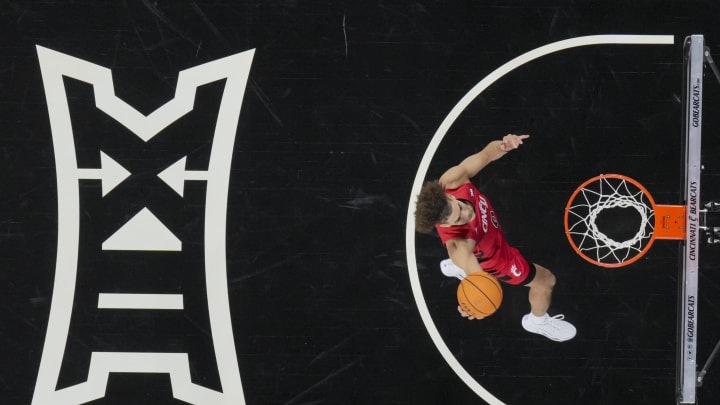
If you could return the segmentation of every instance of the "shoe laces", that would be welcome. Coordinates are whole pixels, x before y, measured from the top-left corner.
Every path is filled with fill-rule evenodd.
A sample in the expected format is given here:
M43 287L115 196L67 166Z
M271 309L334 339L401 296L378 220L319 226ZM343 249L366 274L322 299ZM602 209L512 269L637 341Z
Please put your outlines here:
M555 321L563 321L564 319L564 315L562 314L557 314L559 315L552 316L552 317L548 315L546 319L546 324L556 328L561 328L560 323Z

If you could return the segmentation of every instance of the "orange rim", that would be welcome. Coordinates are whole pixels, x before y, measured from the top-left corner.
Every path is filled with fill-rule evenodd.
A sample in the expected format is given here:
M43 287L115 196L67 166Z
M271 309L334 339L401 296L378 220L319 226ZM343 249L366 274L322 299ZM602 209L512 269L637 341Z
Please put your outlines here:
M579 193L589 184L608 178L624 180L636 187L646 196L650 203L650 207L654 214L656 206L655 202L648 190L641 184L632 178L618 174L605 174L591 178L580 185L573 193L569 199L565 209L564 220L565 234L572 248L584 259L589 262L598 266L609 268L614 268L626 266L635 262L645 255L652 245L656 237L654 229L647 244L636 255L629 259L618 263L604 263L592 258L581 251L574 241L570 232L569 221L569 215L572 204Z

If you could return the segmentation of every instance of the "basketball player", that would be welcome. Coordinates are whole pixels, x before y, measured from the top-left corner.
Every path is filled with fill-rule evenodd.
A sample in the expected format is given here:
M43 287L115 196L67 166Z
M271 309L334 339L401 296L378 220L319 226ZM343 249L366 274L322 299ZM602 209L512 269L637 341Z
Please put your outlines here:
M529 286L530 313L523 316L521 324L527 331L539 334L556 341L567 341L576 335L576 327L564 320L564 315L549 316L547 312L551 301L552 290L556 281L554 274L542 266L528 262L518 251L506 242L499 220L489 200L469 181L490 163L519 147L529 135L508 134L501 140L492 141L481 151L468 157L459 164L446 171L439 180L427 182L423 187L418 197L415 215L417 231L428 233L436 229L449 254L449 259L441 261L441 270L445 275L462 279L469 274L485 271L506 284ZM476 319L466 313L458 305L458 310L463 317Z

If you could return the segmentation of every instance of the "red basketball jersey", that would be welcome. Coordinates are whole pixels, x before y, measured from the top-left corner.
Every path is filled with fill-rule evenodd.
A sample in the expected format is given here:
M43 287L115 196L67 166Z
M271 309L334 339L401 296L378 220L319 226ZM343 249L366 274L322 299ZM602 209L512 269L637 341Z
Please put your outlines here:
M475 210L475 218L467 224L458 226L444 226L436 225L437 230L444 245L449 240L457 238L472 239L477 242L474 251L475 256L482 261L491 259L501 247L507 244L496 214L487 197L480 193L478 189L471 183L466 183L454 189L446 189L444 193L451 195L460 200L470 201Z

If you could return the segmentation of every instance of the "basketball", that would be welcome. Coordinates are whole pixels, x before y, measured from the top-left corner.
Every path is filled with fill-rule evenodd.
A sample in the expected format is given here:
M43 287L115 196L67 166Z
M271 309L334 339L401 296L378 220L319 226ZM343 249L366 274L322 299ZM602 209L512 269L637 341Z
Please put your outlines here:
M458 303L463 311L476 318L484 318L494 313L501 305L503 294L502 288L496 278L484 272L470 274L461 281L458 287L457 293Z

